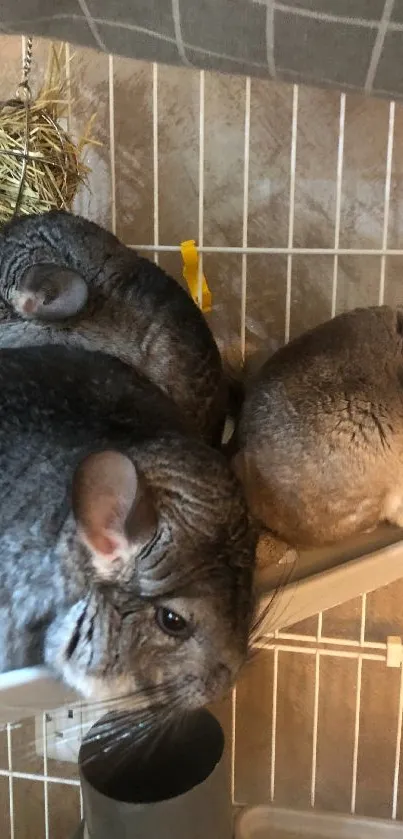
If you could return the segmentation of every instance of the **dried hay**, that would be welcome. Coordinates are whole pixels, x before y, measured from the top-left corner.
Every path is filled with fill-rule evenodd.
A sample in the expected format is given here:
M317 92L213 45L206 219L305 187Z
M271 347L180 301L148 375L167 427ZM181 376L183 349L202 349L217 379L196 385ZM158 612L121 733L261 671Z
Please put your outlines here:
M84 149L88 144L97 144L91 137L91 129L94 116L90 119L84 134L76 145L59 123L68 113L67 83L61 65L62 46L58 51L52 46L44 84L35 101L31 101L29 88L20 86L19 98L3 103L0 107L0 222L4 223L14 216L43 212L55 208L70 209L79 186L85 182L90 171L81 160Z

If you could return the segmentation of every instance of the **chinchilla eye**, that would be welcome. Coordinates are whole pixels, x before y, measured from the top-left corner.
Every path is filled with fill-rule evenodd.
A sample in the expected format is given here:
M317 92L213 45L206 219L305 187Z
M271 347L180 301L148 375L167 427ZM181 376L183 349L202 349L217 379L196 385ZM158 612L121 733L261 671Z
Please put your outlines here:
M184 618L169 608L161 606L157 608L155 617L157 624L162 631L169 636L184 640L188 639L191 634L191 628Z

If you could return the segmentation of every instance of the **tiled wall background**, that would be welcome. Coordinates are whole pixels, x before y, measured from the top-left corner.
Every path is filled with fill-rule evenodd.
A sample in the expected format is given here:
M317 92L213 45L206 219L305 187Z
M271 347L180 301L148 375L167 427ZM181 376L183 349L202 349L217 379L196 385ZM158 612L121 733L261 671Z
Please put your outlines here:
M199 235L199 153L200 79L197 71L161 66L158 70L159 243L168 247ZM117 234L129 244L154 245L153 65L114 58L115 205ZM254 254L247 257L246 351L274 351L284 340L287 310L287 270L291 279L288 314L290 337L331 315L334 268L333 254L294 255L291 266L286 254ZM253 79L251 87L248 246L286 248L290 232L290 159L294 93L291 87ZM232 248L242 244L244 167L245 79L205 74L204 245ZM335 237L340 100L338 92L300 88L298 99L293 247L334 248ZM341 249L381 249L384 235L385 176L390 112L388 103L349 94L346 105L339 244ZM357 759L357 812L389 818L396 759L400 674L380 661L363 662L359 749ZM315 656L281 651L278 656L275 802L310 807ZM345 811L350 809L358 660L326 657L321 663L319 698L316 806ZM272 747L273 652L263 652L245 673L238 690L236 795L239 801L269 801ZM89 191L81 195L76 207L104 225L112 225L109 57L83 49L76 49L71 64L73 127L80 125L96 109L96 135L103 145L87 155L93 171ZM46 838L45 793L48 797L49 839L66 839L73 834L79 817L78 788L55 784L26 779L14 778L14 833L10 832L8 777L0 777L0 835L17 839ZM222 349L233 362L240 359L242 279L242 255L225 253L206 253L204 264L214 303L211 322ZM388 247L402 250L402 255L388 256L385 267L385 302L402 300L403 234L403 108L396 106L390 186ZM336 311L378 302L382 261L381 255L349 254L338 258ZM400 634L403 618L403 584L371 594L367 599L366 640L383 643L388 634ZM43 761L36 756L33 722L29 722L11 732L13 767L18 772L43 775ZM353 601L323 616L323 634L346 640L359 640L362 602ZM19 78L21 39L3 36L1 43L2 66L0 97L12 96ZM47 45L36 43L32 85L39 83L47 55ZM160 252L160 263L179 279L181 275L179 252ZM49 762L48 775L76 779L74 766ZM9 750L5 733L0 738L0 770L8 770ZM316 618L297 628L300 634L316 635ZM399 801L397 816L403 819L403 803Z
M17 4L12 0L3 0L0 10L0 31L8 33L30 33L68 41L133 58L175 64L212 71L328 86L398 98L403 96L403 76L400 58L403 47L403 14L400 0L239 0L135 0L125 0L112 4L107 0L59 0L57 10L51 0L26 0Z

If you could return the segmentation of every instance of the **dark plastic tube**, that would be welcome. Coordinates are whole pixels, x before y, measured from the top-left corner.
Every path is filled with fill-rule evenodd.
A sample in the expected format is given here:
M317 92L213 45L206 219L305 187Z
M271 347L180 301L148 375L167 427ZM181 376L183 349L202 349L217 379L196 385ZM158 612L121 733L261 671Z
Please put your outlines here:
M228 770L224 758L224 734L216 718L205 709L189 714L178 724L166 730L154 740L130 737L117 748L109 750L100 746L102 739L97 739L97 728L105 725L105 717L93 727L81 746L79 762L84 808L84 818L90 839L144 839L148 837L164 839L230 839L233 835L233 821Z

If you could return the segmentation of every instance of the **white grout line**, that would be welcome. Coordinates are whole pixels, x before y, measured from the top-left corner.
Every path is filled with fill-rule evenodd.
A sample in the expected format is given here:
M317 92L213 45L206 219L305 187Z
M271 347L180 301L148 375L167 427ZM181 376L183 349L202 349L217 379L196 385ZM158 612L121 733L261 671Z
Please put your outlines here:
M379 27L379 20L368 20L364 18L343 15L330 14L319 11L301 7L297 7L291 3L283 2L275 2L275 6L276 10L290 14L290 13L298 17L304 17L313 19L319 21L339 24L343 24L374 29Z
M90 30L98 47L104 52L108 52L106 46L99 32L96 19L93 18L91 14L88 6L86 0L77 0L83 12Z
M175 39L179 56L183 64L192 68L192 64L187 57L185 45L183 39L181 21L179 0L172 0L172 16L174 25Z
M385 2L382 17L380 21L377 34L373 48L364 88L365 94L370 94L372 91L374 81L381 57L385 39L388 29L391 15L393 10L394 0L385 0Z

